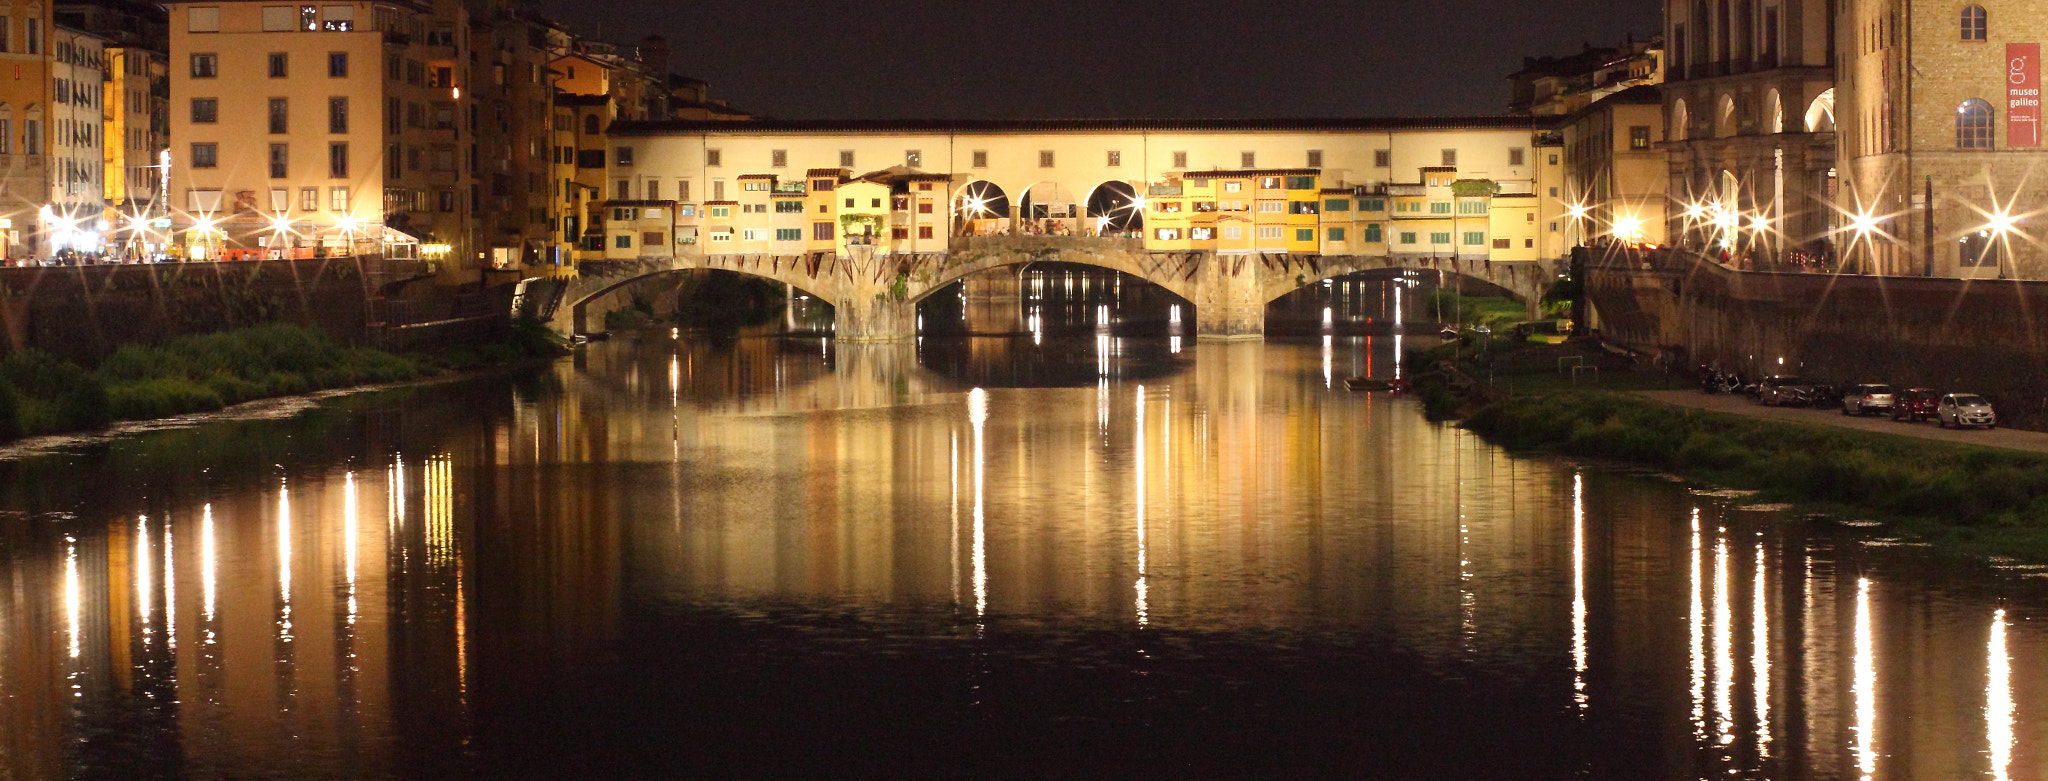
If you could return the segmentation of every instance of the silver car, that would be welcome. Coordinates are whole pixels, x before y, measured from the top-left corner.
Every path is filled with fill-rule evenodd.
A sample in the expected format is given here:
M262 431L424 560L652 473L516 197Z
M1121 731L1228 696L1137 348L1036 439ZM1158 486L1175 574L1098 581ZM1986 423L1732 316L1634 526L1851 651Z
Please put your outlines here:
M1889 413L1893 408L1895 401L1893 390L1890 386L1882 384L1863 384L1850 387L1844 394L1842 400L1842 411L1844 415L1867 415L1883 413Z
M1966 393L1947 394L1942 397L1936 410L1936 420L1941 427L1981 427L1991 429L1996 427L1996 415L1990 403L1980 395Z

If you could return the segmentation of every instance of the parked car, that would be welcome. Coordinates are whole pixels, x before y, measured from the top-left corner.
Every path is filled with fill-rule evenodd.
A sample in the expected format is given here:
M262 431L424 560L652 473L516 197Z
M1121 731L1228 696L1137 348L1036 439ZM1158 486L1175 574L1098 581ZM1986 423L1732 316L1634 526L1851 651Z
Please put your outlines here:
M1892 420L1897 421L1917 422L1935 417L1940 395L1935 390L1924 388L1913 388L1895 394L1892 410Z
M1895 398L1893 390L1888 384L1861 384L1847 387L1840 402L1843 414L1864 416L1889 412L1895 407Z
M1815 388L1814 384L1800 377L1779 375L1765 378L1760 385L1758 397L1761 403L1768 406L1805 406L1811 404Z
M1967 393L1952 393L1942 397L1937 407L1936 420L1941 427L1981 427L1991 429L1996 427L1996 414L1990 403L1980 395Z

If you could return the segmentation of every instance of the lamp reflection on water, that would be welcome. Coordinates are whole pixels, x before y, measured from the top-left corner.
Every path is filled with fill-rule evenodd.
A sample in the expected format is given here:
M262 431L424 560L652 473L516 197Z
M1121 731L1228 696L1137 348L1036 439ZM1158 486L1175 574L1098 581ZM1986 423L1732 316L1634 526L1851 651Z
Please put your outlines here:
M1573 632L1574 692L1573 699L1577 708L1583 712L1589 707L1585 678L1588 660L1587 637L1587 608L1585 590L1585 514L1583 473L1573 475L1573 551L1574 593L1572 609Z
M78 659L81 652L80 620L81 598L76 539L68 534L65 539L66 543L66 553L64 595L66 618L67 649L69 658Z
M289 489L281 485L278 506L278 572L281 604L278 622L279 638L282 642L289 643L293 641L292 610L292 578L291 561L292 551Z
M973 584L977 618L985 616L987 608L986 540L983 487L984 475L984 432L987 415L987 394L984 389L976 388L969 393L969 412L973 433L973 486L974 502L972 514L973 531L972 540L973 570Z
M2013 747L2015 742L2015 711L2011 680L2010 659L2007 647L2006 610L1999 609L1994 612L1990 628L1986 717L1988 750L1993 778L1997 781L2009 781Z
M1703 557L1699 508L1693 508L1691 522L1691 599L1689 616L1691 717L1693 723L1695 739L1705 739L1705 677L1706 665L1704 644Z
M1772 741L1770 700L1771 692L1771 676L1769 616L1767 595L1766 554L1764 543L1758 542L1755 550L1756 556L1752 600L1752 659L1754 704L1757 750L1761 758L1770 758Z
M1137 620L1140 626L1149 625L1149 611L1147 569L1146 489L1145 386L1139 385L1136 390L1134 419L1136 508L1137 575L1135 585L1135 599Z
M1870 609L1870 579L1859 577L1854 630L1855 643L1853 689L1855 701L1854 749L1861 778L1867 780L1873 777L1877 769L1878 760L1874 732L1876 725L1875 691L1876 679Z

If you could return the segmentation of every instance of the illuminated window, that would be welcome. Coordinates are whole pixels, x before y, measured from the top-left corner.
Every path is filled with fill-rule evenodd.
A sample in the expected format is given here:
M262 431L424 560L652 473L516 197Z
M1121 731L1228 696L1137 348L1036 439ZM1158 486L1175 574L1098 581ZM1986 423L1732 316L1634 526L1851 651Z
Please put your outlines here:
M1993 111L1990 105L1981 99L1971 99L1962 103L1957 109L1957 147L1963 149L1990 149L1993 145Z

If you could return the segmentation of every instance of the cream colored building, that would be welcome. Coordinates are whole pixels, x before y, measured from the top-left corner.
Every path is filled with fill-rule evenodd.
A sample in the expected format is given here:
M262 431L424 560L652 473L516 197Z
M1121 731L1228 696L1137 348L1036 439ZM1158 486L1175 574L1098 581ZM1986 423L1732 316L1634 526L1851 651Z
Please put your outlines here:
M100 252L112 227L105 219L104 170L105 163L103 111L105 71L104 38L60 26L51 27L51 75L50 148L52 179L46 207L38 215L44 229L38 252L47 255L68 249L80 252Z
M1795 252L1824 253L1838 223L1829 205L1835 191L1834 44L1829 34L1841 20L1828 18L1835 0L1667 0L1665 4L1666 80L1663 89L1670 171L1667 229L1673 243L1703 251L1743 267L1768 268L1795 258Z
M170 3L172 136L171 206L178 238L194 258L303 256L379 250L404 257L422 244L450 245L445 272L475 268L482 260L472 229L473 192L462 90L467 81L466 14L455 0L343 0L312 5L230 0Z
M105 49L107 76L104 86L103 115L105 149L104 164L104 196L114 218L124 214L150 216L158 189L162 186L159 167L161 153L168 150L168 60L165 54L134 46L112 46Z
M616 201L692 193L720 202L740 194L740 181L771 175L781 184L807 181L805 252L843 251L840 215L870 211L876 195L862 194L851 208L834 192L849 181L890 182L890 252L945 252L951 232L1000 230L1092 233L1101 227L1103 195L1179 191L1182 216L1147 215L1158 224L1144 234L1149 248L1317 254L1388 252L1430 257L1533 262L1560 259L1566 248L1561 161L1551 154L1553 139L1531 118L1490 118L1240 122L1039 121L987 122L628 121L612 126L608 195ZM691 216L694 205L686 195L677 210L679 242L725 222ZM965 198L970 189L1012 216L1009 221L976 219ZM1388 202L1412 188L1421 205L1416 213L1387 213ZM712 254L737 253L706 241L682 249ZM1504 218L1494 216L1494 201L1506 202ZM1489 195L1459 197L1471 185ZM1379 212L1359 209L1360 200L1378 204ZM1190 241L1199 223L1209 238Z
M1603 98L1566 117L1560 132L1567 180L1567 201L1585 211L1573 219L1591 244L1607 239L1660 246L1667 243L1667 202L1670 186L1670 161L1664 146L1665 134L1662 97L1654 86L1641 86Z

